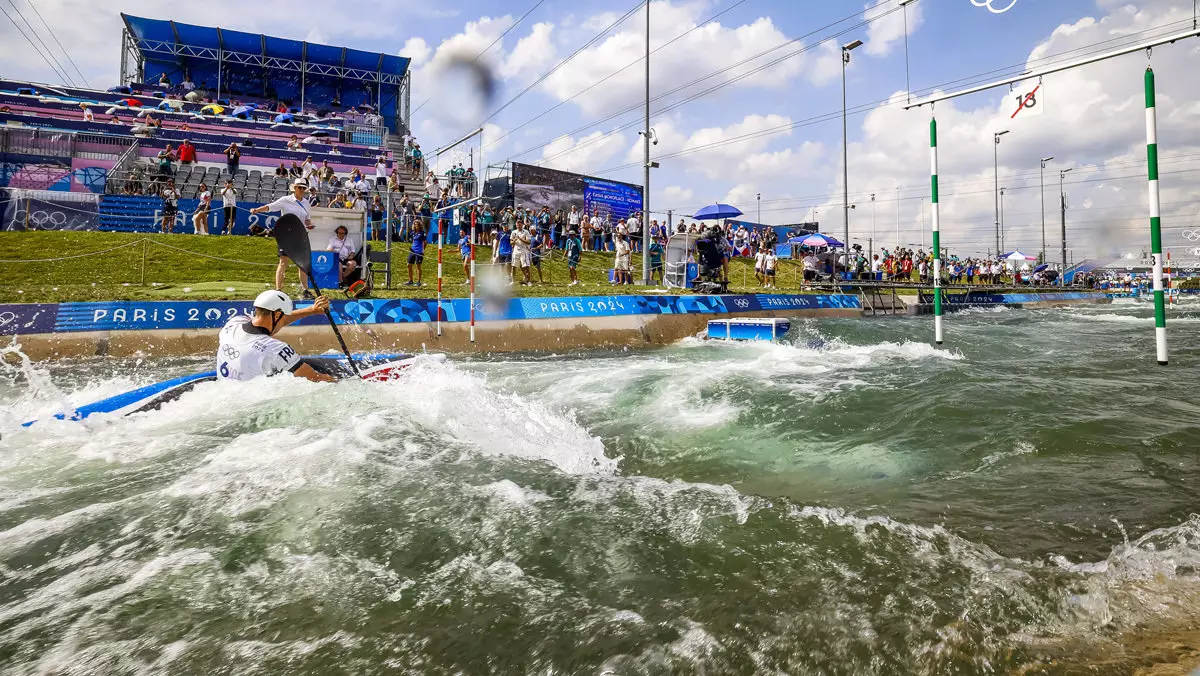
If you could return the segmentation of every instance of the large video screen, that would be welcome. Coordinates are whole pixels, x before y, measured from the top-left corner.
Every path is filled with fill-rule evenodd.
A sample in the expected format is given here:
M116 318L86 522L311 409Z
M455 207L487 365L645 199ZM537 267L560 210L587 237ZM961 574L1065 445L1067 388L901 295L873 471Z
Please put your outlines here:
M640 210L642 203L642 186L519 163L512 163L513 198L517 207L539 210L546 205L552 212L561 209L566 212L573 205L590 215L598 210L602 215L606 215L614 222Z

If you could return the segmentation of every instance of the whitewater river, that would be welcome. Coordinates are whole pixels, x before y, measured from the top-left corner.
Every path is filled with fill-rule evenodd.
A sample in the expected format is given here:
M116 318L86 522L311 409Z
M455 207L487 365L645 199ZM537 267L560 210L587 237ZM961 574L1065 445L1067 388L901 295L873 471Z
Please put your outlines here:
M211 383L154 414L19 428L19 423L143 384L209 367L209 359L92 360L3 367L0 384L0 674L377 674L392 673L667 674L824 674L1127 673L1165 658L1161 640L1196 630L1200 599L1200 303L1171 311L1172 366L1154 365L1152 310L1133 303L1070 310L970 312L948 316L946 348L930 347L931 318L798 321L786 344L715 344L692 340L654 350L461 360L418 367L401 383L319 385L282 378L245 384Z

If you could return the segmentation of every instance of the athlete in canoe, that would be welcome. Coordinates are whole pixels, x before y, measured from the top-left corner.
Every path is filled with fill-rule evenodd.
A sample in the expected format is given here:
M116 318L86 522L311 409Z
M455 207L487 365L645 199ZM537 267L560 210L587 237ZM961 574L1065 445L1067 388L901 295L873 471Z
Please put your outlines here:
M287 371L312 381L335 381L334 377L317 371L302 359L290 345L274 337L281 329L302 318L322 314L329 308L329 301L323 296L318 296L311 307L297 310L289 296L278 290L269 290L260 294L255 298L252 316L237 316L230 319L220 331L217 358L217 372L219 379L248 380L260 376L271 376Z

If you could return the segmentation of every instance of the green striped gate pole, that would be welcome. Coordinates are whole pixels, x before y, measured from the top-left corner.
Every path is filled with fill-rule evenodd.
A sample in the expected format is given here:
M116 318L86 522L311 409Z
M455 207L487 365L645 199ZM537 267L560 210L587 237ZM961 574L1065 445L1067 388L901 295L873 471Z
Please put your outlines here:
M933 257L934 311L935 343L941 345L944 339L943 328L943 315L941 281L941 254L939 226L938 173L937 146L937 127L935 118L931 118L930 127L931 161L931 213Z
M1151 249L1153 260L1153 286L1155 313L1155 331L1157 360L1159 365L1166 365L1168 361L1163 273L1163 260L1161 230L1159 186L1154 74L1149 66L1145 73L1145 87L1149 204L1151 236Z

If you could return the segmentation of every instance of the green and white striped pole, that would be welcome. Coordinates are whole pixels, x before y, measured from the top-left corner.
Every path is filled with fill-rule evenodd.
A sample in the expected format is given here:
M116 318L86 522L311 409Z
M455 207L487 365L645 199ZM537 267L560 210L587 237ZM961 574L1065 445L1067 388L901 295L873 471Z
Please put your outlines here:
M1163 260L1161 230L1156 119L1154 74L1152 69L1148 67L1145 73L1145 90L1149 204L1151 235L1151 249L1153 260L1153 287L1155 311L1155 331L1157 360L1159 365L1166 365L1168 361L1163 273Z
M934 311L935 343L941 345L944 339L943 330L943 315L941 281L941 253L939 227L938 165L937 150L937 131L936 118L931 117L930 128L931 160L931 213L933 257Z

